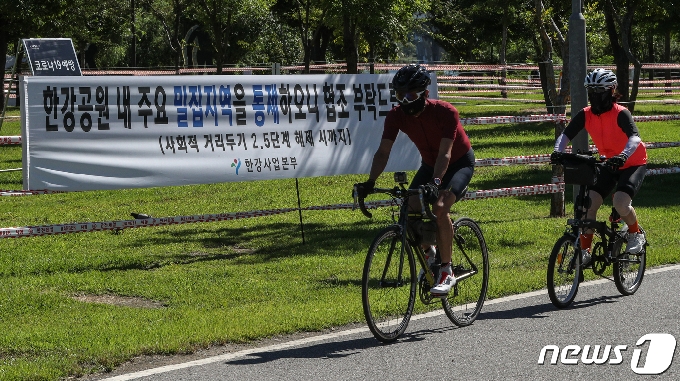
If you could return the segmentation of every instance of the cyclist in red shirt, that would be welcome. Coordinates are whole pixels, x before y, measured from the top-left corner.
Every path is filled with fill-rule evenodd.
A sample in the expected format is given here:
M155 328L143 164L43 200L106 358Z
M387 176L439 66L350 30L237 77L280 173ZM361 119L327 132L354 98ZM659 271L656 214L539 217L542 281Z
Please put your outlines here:
M373 159L368 181L357 185L361 197L371 193L376 180L386 167L394 141L400 131L404 132L416 146L420 153L422 162L409 188L416 189L422 185L426 185L428 202L432 202L432 211L437 217L437 241L442 263L437 279L437 284L429 291L434 295L445 296L455 284L451 266L453 227L448 213L454 203L464 197L469 183L474 171L475 159L468 137L462 126L457 109L447 102L429 99L429 92L427 88L431 82L430 74L422 65L411 64L401 68L394 76L392 83L396 98L399 104L390 111L386 117L381 141ZM425 247L428 261L434 261L434 247ZM414 204L414 210L419 209L415 196L410 202Z
M639 190L645 177L647 157L645 145L641 140L638 130L631 114L626 108L616 103L620 95L616 93L617 81L616 75L612 71L603 69L596 69L586 76L584 85L587 89L590 106L583 109L574 116L562 134L556 140L553 154L553 158L563 152L567 145L584 127L587 131L601 156L613 171L602 171L598 176L596 184L590 188L589 195L591 204L586 213L586 219L596 219L597 212L605 197L615 189L613 196L613 205L628 227L627 252L634 254L641 252L646 242L644 234L639 228L637 215L632 205L632 199ZM582 263L587 264L591 258L590 250L594 233L587 230L579 237L582 251Z

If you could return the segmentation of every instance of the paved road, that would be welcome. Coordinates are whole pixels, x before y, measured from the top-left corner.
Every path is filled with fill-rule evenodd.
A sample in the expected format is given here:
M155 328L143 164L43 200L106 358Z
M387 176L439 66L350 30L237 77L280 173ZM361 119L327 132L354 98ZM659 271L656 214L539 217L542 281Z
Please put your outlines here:
M109 377L107 381L138 380L142 381L281 380L448 380L461 379L484 380L563 380L680 379L680 345L676 345L671 358L668 342L680 339L680 265L648 270L642 285L634 296L621 297L612 281L603 280L582 284L573 306L565 311L553 308L545 291L488 301L478 319L471 327L455 328L441 311L414 317L402 339L392 345L380 345L364 327L276 344L138 372ZM607 345L611 345L610 360L602 364L584 364L581 355L565 357L577 361L575 365L550 364L552 351L548 351L547 360L539 364L540 353L546 345L556 345L564 354L564 348L570 345L583 349L589 344L591 358L595 345L601 345L599 359ZM661 364L665 351L674 362L660 376L638 375L632 368L645 368L648 354ZM659 334L645 344L637 345L638 340L649 334ZM621 360L617 365L615 348L618 344ZM634 360L636 348L640 354L638 362Z

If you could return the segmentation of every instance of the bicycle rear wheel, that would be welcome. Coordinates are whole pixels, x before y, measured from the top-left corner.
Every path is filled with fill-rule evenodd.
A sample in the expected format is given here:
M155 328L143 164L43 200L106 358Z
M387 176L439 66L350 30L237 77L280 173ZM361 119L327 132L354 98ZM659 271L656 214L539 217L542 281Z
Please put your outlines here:
M482 308L487 294L489 274L488 251L482 232L476 222L469 218L464 217L454 221L454 238L452 254L452 267L455 277L460 279L446 298L442 298L442 305L446 314L455 325L462 327L472 324L478 316Z
M618 240L614 243L613 254L617 254L618 259L614 262L613 269L614 281L619 292L623 295L631 295L635 293L640 286L643 279L646 265L646 244L640 254L635 254L623 253L623 240Z
M362 300L365 317L369 328L375 337L382 342L393 342L405 331L411 317L416 296L416 287L417 283L415 261L411 247L405 243L399 225L392 225L382 230L374 240L370 247L365 261L362 282Z
M554 306L558 308L566 308L572 303L578 291L581 274L581 268L580 251L577 247L576 239L571 235L564 234L556 243L549 258L547 277L547 286L550 299Z

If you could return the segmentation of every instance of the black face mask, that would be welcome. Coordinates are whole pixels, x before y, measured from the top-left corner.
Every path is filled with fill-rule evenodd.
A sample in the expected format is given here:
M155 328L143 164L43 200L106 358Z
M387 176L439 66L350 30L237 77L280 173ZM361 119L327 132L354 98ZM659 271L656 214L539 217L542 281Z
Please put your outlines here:
M588 98L591 106L591 110L595 115L599 115L612 109L613 105L613 96L611 91L606 91L602 93L588 92Z
M420 98L415 101L408 104L401 104L401 107L404 112L408 115L413 115L417 114L422 111L425 107L425 97L421 96Z

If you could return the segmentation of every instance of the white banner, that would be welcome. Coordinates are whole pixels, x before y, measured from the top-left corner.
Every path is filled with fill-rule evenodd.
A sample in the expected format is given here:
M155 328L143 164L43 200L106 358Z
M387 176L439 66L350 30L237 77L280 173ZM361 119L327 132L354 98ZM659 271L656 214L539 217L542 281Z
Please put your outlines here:
M347 75L323 75L167 76L23 77L22 130L24 190L45 189L63 191L115 189L334 175L369 172L372 156L380 143L385 115L396 103L390 88L392 74L369 74ZM386 171L413 170L420 165L420 154L404 134L399 135ZM431 98L437 98L436 78L430 88Z

